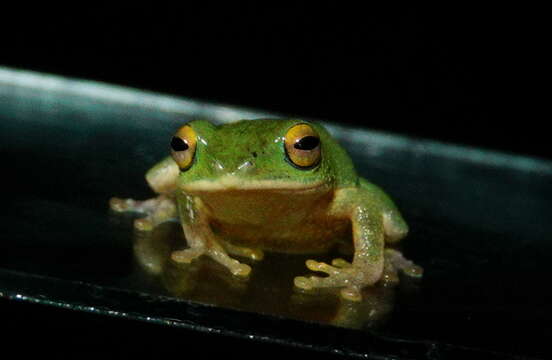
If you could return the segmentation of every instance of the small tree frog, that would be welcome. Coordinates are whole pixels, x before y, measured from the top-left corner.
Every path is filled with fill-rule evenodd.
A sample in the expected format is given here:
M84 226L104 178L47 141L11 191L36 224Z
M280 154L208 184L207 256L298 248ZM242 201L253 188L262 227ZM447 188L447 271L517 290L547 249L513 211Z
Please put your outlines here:
M263 251L316 254L327 251L341 239L349 239L353 246L352 262L339 258L329 264L311 259L306 262L307 269L328 274L325 276L299 276L294 279L295 286L304 289L339 287L345 299L360 301L362 287L374 284L383 277L387 258L399 268L412 263L402 257L398 251L392 250L391 256L384 256L386 243L396 243L408 233L408 227L393 202L380 188L357 175L351 159L346 152L320 124L293 119L257 119L217 125L204 120L191 121L178 129L170 141L171 156L164 159L147 172L146 181L159 196L145 201L112 198L110 203L112 210L144 212L147 216L135 221L135 228L149 230L175 216L179 216L188 247L171 253L175 262L188 263L201 256L209 256L237 276L249 276L251 266L234 259L233 255L259 260L263 259Z

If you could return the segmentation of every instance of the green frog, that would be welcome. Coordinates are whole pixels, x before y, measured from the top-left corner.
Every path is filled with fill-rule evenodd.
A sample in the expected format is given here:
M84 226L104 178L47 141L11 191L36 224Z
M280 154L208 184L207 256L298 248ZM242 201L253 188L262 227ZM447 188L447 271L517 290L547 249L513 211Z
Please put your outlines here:
M113 198L109 202L114 211L131 211L144 213L146 217L136 220L135 227L140 230L149 231L159 224L175 217L179 218L187 243L186 248L172 252L171 259L179 263L189 263L201 256L208 256L225 267L236 276L249 276L251 267L235 258L244 257L261 261L265 251L301 254L314 254L327 252L341 241L347 241L353 249L350 261L340 258L334 259L330 264L310 259L306 261L306 267L312 271L325 273L325 276L296 276L294 282L295 287L306 290L319 288L338 287L344 299L358 301L362 300L362 288L376 283L389 273L388 268L411 269L410 275L419 276L421 271L395 250L386 250L386 244L396 243L408 234L408 227L392 200L378 187L358 175L348 154L320 124L294 119L257 119L217 125L204 120L194 120L179 128L170 141L170 156L161 161L147 172L146 181L159 196L143 201Z

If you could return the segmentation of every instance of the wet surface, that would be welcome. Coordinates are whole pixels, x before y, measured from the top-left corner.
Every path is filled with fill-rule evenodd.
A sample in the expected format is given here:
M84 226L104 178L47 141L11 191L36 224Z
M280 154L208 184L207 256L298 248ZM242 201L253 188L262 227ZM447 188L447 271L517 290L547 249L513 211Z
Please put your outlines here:
M164 154L171 133L180 123L205 114L216 120L252 115L237 111L228 116L219 108L198 107L191 109L182 103L168 110L148 101L148 95L135 95L139 100L123 102L116 96L102 98L94 95L0 83L0 150L4 188L0 210L0 295L12 299L23 298L81 309L123 310L125 317L167 319L166 326L196 324L199 330L209 328L245 335L242 319L252 320L250 333L274 341L316 345L317 341L299 334L301 325L335 338L347 336L348 341L325 346L356 354L426 355L430 358L446 358L446 354L483 354L485 359L521 355L548 358L552 313L544 287L548 282L552 227L552 165L543 161L492 154L400 138L388 137L356 129L331 128L350 152L362 175L386 189L398 204L412 230L401 246L405 256L425 268L422 281L403 280L398 287L378 287L366 290L366 301L359 305L341 300L336 293L303 294L293 289L292 277L308 273L304 265L306 257L268 254L262 262L252 263L253 271L250 281L236 279L207 258L187 266L171 264L166 255L183 242L177 223L166 223L149 234L133 232L133 215L110 213L107 200L112 196L143 198L152 197L142 174ZM277 319L279 331L260 326L267 319ZM87 289L73 295L72 286ZM194 317L193 311L199 311L202 317ZM290 327L284 337L282 327Z

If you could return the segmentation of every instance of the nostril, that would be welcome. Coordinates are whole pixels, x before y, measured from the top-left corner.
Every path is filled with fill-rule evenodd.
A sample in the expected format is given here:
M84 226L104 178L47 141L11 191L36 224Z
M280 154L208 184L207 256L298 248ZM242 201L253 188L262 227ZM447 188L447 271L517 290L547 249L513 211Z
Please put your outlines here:
M214 169L218 171L225 171L225 166L220 162L216 160L213 163Z
M250 154L255 158L257 157L257 153L255 151Z
M237 170L242 171L247 170L253 167L254 165L254 163L253 162L248 160L249 161L246 161L237 167Z

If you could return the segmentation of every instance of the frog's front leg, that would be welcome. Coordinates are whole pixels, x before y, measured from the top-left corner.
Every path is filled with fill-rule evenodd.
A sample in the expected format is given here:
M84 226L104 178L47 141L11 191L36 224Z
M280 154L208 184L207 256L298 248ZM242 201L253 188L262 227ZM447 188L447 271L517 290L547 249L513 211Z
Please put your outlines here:
M130 199L123 199L114 197L110 199L110 206L112 210L119 212L136 212L147 216L134 220L134 226L137 230L144 231L150 231L158 225L162 223L176 218L176 208L174 198L169 195L160 195L157 197L141 201Z
M114 197L110 199L110 208L115 211L120 212L135 212L146 215L145 217L135 220L134 225L136 229L144 231L151 230L163 222L176 218L176 207L174 199L174 192L176 188L176 182L179 172L178 166L171 157L167 157L152 168L146 173L146 179L149 185L160 196L142 201L131 199L125 199Z
M382 213L378 207L372 204L363 195L361 190L352 189L346 193L338 194L336 206L333 211L336 216L349 218L352 224L352 232L354 251L352 264L342 259L335 259L331 265L313 260L308 260L306 264L310 270L327 273L327 277L312 276L308 277L296 277L294 282L297 287L305 289L328 287L342 287L341 294L344 298L355 301L361 301L361 288L376 283L382 276L384 261L384 239L385 233ZM354 197L357 201L349 203ZM357 190L361 192L356 194Z
M230 257L223 246L220 239L214 234L209 224L206 211L200 199L184 194L179 194L178 204L181 222L189 248L172 252L171 258L176 262L183 263L189 263L196 258L202 255L207 255L224 266L229 269L232 274L239 276L248 276L251 271L251 267L236 260Z

